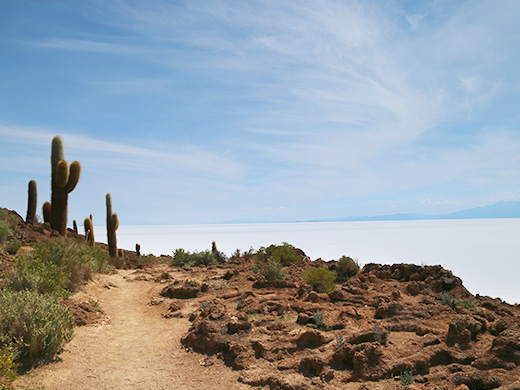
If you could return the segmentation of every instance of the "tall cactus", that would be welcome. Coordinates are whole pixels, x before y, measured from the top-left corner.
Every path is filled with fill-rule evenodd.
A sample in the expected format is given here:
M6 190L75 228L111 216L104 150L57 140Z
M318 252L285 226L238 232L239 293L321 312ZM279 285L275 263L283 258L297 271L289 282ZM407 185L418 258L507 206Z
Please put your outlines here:
M93 247L95 241L94 236L94 232L93 227L92 218L85 218L84 222L85 238L89 246Z
M107 221L107 240L109 248L109 253L110 257L117 257L118 253L117 252L117 248L116 231L119 225L118 217L116 213L113 213L112 208L112 201L111 194L107 192L106 197Z
M32 224L36 222L37 196L37 184L35 180L30 180L28 186L28 206L26 218L26 223L28 223Z
M50 219L51 227L56 230L62 235L66 235L67 221L67 211L68 195L76 186L80 176L81 166L79 162L75 161L69 165L65 160L63 140L60 136L55 136L52 141L51 164L52 180L51 187L52 191L51 200L51 212Z

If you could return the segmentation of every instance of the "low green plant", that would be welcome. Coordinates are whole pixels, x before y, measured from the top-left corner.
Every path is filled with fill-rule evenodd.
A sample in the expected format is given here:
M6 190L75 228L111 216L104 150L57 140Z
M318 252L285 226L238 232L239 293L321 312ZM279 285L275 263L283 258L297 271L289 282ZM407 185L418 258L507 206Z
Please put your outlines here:
M414 383L413 372L409 370L405 370L400 373L400 379L401 385L405 387Z
M447 293L443 293L441 300L437 302L439 302L439 304L448 306L454 309L457 307L470 308L479 306L479 302L473 301L466 299L458 299L453 297L449 294Z
M266 264L263 264L260 268L260 273L264 276L266 280L281 280L285 279L285 272L282 266L279 261L273 259L269 259Z
M271 245L266 248L263 247L259 249L255 255L255 259L259 264L263 264L267 263L271 259L279 262L282 266L286 266L292 263L298 262L302 260L303 258L299 251L293 246L285 242L280 245Z
M4 279L3 284L6 289L16 292L25 291L33 291L42 294L50 294L59 297L65 297L71 293L67 290L68 284L68 279L63 269L55 264L46 262L39 258L34 259L27 255L16 259L14 269L4 274Z
M346 281L357 274L360 269L359 263L351 258L346 256L342 256L339 260L336 267L336 277L338 282L342 283Z
M313 317L314 323L318 328L318 329L322 329L324 326L323 314L318 310L317 310L313 313Z
M0 243L3 243L7 239L11 237L15 234L17 230L17 226L15 218L8 211L4 209L0 209Z
M336 349L337 349L341 348L344 344L344 342L343 335L340 334L336 336Z
M170 262L171 265L176 266L196 266L205 265L216 264L222 261L225 256L221 252L217 251L216 254L208 250L197 252L190 252L180 248L173 251L173 256Z
M15 292L3 289L0 293L0 344L12 348L13 357L14 361L23 361L33 363L39 358L50 357L59 351L65 343L71 340L73 333L74 321L67 309L59 305L53 296L39 294L33 291L25 291Z
M56 265L65 275L67 279L67 289L74 292L83 282L89 280L94 272L106 272L112 268L109 262L109 256L104 250L97 246L91 247L84 243L78 242L72 239L58 238L42 243L36 244L32 253L33 259L48 264Z
M254 256L255 251L252 247L248 250L243 252L238 249L230 256L229 261L229 262L234 263L238 262L243 259L248 260L252 259Z
M308 283L312 286L315 291L324 293L332 291L337 287L334 282L335 278L334 273L323 267L315 268L308 269L303 272L303 277L304 281Z
M17 377L16 373L16 369L17 365L14 361L14 356L13 351L11 347L7 347L1 346L0 349L0 389L4 390L10 389L12 384Z
M259 267L256 265L253 265L251 268L251 269L255 275L256 274L259 272Z
M15 239L4 245L4 248L8 254L13 255L15 255L21 247L22 245L20 241L16 239Z

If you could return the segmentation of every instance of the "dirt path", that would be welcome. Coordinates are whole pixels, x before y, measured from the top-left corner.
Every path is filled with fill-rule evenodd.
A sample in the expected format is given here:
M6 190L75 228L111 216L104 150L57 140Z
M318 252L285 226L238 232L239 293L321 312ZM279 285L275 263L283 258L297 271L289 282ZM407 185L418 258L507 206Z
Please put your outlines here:
M238 374L223 365L220 360L211 359L211 365L206 367L203 362L204 356L193 353L187 353L180 343L180 339L186 332L190 325L189 320L176 318L166 319L161 317L159 307L149 305L150 300L162 286L152 282L131 280L131 271L120 271L111 275L101 275L85 288L85 293L98 299L99 304L109 318L108 323L96 326L85 326L76 328L74 339L66 346L56 362L36 369L21 377L15 384L23 386L45 386L45 390L130 389L250 389L250 387L237 382Z

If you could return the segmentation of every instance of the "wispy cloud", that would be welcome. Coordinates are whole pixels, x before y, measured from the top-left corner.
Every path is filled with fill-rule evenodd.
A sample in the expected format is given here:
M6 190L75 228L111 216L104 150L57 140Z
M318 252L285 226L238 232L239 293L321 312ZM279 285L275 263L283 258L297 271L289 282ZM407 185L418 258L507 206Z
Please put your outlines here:
M109 54L142 54L148 50L142 46L123 44L119 43L98 41L78 39L65 39L53 38L40 41L32 42L30 44L41 48L74 51L82 51Z
M105 28L103 34L52 34L30 42L40 50L73 52L99 66L100 72L78 72L74 85L83 88L76 97L76 105L94 106L101 127L97 136L82 128L65 134L67 145L98 173L115 166L115 180L128 180L132 172L163 199L171 195L202 200L206 197L219 200L219 208L252 213L257 205L282 205L285 213L317 206L317 214L336 202L347 205L356 198L383 197L425 207L444 206L443 199L452 199L460 205L460 198L441 194L455 187L487 197L492 186L495 193L507 192L506 185L519 187L519 118L510 114L518 99L520 77L516 69L520 55L519 2L505 0L498 5L484 1L401 3L384 3L373 1L276 1L260 0L241 2L211 0L201 2L104 2L88 7L84 15ZM17 126L14 131L0 127L0 134L36 146L48 143L49 132ZM158 126L159 142L135 137L148 127ZM117 121L122 137L108 136ZM273 215L281 211L275 206L261 210ZM69 123L82 123L76 118Z

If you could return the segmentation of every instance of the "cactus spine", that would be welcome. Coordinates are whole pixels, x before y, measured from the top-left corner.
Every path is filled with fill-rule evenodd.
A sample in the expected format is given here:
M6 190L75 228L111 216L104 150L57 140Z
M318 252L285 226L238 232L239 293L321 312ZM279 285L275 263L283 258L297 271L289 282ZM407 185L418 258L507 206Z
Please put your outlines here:
M117 249L116 231L119 225L118 217L116 213L113 213L112 208L112 203L111 194L107 192L106 198L107 220L107 240L109 248L109 253L110 257L117 257L118 254Z
M85 238L89 246L93 247L95 242L94 237L93 225L92 220L91 218L85 218L84 222Z
M70 165L65 161L63 139L59 136L55 136L52 141L51 164L52 181L51 186L52 191L51 200L50 219L51 227L62 235L66 235L67 221L67 211L68 195L76 186L80 176L81 166L79 162L75 161Z
M26 223L34 224L36 221L37 195L37 184L35 180L30 180L28 186L28 206L26 219Z

